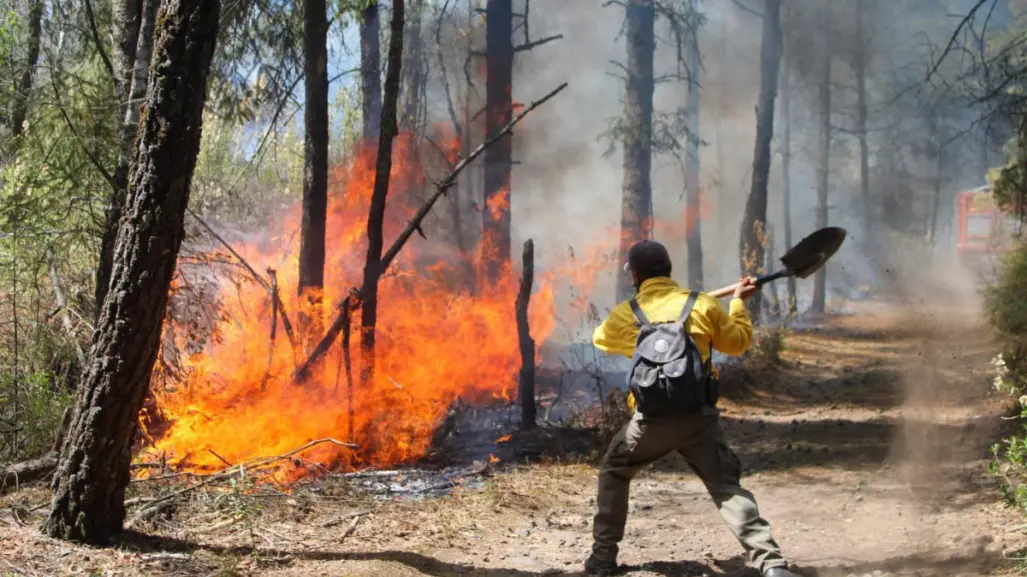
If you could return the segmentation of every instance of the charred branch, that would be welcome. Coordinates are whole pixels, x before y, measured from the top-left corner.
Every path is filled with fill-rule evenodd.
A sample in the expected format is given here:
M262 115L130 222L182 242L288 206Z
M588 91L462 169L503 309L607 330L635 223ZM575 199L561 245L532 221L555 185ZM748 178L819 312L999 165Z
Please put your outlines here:
M563 34L552 35L538 40L532 41L513 47L514 53L528 51L543 45L563 38Z
M208 233L231 253L247 271L253 280L257 282L273 295L277 302L277 311L295 356L298 346L293 328L278 291L253 268L243 256L239 253L205 221L191 209L187 209L188 214L194 218Z
M491 136L457 164L450 173L437 186L433 193L418 210L382 258L379 265L379 273L384 273L431 210L436 202L452 187L463 170L489 147L511 132L513 127L534 110L555 96L569 85L565 82L539 99L531 103L499 131ZM312 368L327 351L347 323L349 315L345 302L352 308L360 304L363 289L351 289L349 297L345 299L340 312L321 341L295 373L295 380L302 384L308 377Z
M534 257L533 242L530 238L524 244L522 258L522 271L519 289L516 300L515 307L519 347L521 359L521 366L518 385L518 395L521 406L521 431L536 428L537 412L535 396L535 343L531 336L528 313L534 275Z

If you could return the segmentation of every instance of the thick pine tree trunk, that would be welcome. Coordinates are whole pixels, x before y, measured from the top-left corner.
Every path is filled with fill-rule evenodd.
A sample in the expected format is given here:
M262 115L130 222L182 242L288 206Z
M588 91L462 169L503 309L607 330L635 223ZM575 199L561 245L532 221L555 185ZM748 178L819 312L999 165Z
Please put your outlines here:
M819 125L817 143L817 156L816 179L817 203L814 228L819 229L828 225L828 198L831 133L831 66L830 37L827 27L829 19L824 17L819 34L820 40L820 53L818 67L818 105ZM814 291L811 310L816 313L824 313L826 305L826 267L822 267L814 275Z
M362 133L364 140L372 140L378 138L381 123L382 107L382 98L380 68L380 8L377 0L372 0L367 8L362 11L359 30L361 47L361 86L362 120L363 126Z
M488 283L495 283L505 271L510 271L511 247L511 199L512 137L508 135L489 147L484 154L484 198L482 251ZM512 77L514 56L512 34L512 0L488 0L486 10L487 27L486 32L486 132L489 136L496 133L512 119Z
M57 538L101 544L122 529L125 514L124 495L130 476L131 447L159 345L168 292L184 232L184 218L189 196L189 188L200 144L202 115L210 63L217 34L220 5L217 0L165 0L158 12L153 73L149 84L138 144L133 161L125 214L115 244L115 260L109 297L105 300L93 342L92 361L79 388L74 414L54 478L51 508L42 531Z
M780 0L766 0L763 15L762 43L761 52L761 80L757 116L756 140L754 151L752 184L746 205L745 216L742 223L740 253L741 269L745 275L756 275L763 267L765 256L765 244L767 229L767 210L769 173L772 155L771 146L773 136L774 104L777 93L779 68L781 52ZM761 310L762 293L756 293L747 303L754 322L758 321Z
M127 17L136 18L134 24L124 26L124 34L135 33L136 37L130 43L123 39L117 42L119 49L115 58L116 73L120 76L123 65L127 66L128 80L121 84L125 92L119 91L125 103L121 108L121 123L119 135L119 154L113 174L114 188L109 199L105 225L101 239L100 260L97 272L95 292L95 316L97 320L109 286L115 242L126 193L129 170L143 102L147 88L150 60L152 53L155 21L159 0L145 0L133 8L142 8L141 12L127 12ZM121 3L126 11L130 3Z
M361 382L365 387L374 379L375 357L375 332L378 302L378 283L382 274L381 261L384 242L383 231L384 219L392 165L392 151L393 141L398 131L397 121L404 34L404 0L393 0L393 4L384 98L373 188L368 220L368 250L365 264L362 290Z
M791 183L791 90L791 66L789 62L791 54L784 58L780 90L782 99L781 112L783 128L782 143L782 186L783 240L786 250L792 247ZM788 313L793 314L797 312L797 289L795 277L788 277L787 282Z
M131 87L138 43L144 10L144 0L116 0L112 3L113 17L113 32L115 48L112 61L115 76L114 80L116 96L119 100L119 115L123 118L125 110L129 104L126 97Z
M693 290L703 290L703 255L701 229L700 164L699 138L701 122L700 111L700 75L701 69L698 36L692 33L688 66L691 79L686 104L686 112L691 134L687 145L684 176L686 191L687 276L689 288ZM692 9L697 11L696 0L692 0Z
M26 58L21 76L18 82L10 119L12 134L17 142L24 132L24 123L27 117L30 97L34 81L40 50L42 19L44 8L42 0L32 0L29 7L28 18L28 30Z
M324 280L329 139L327 53L327 9L325 0L305 0L304 27L305 108L304 121L304 171L298 284L297 289L302 302L299 317L301 338L305 355L320 340L322 329L322 296Z
M653 0L629 0L625 9L626 15L627 60L626 65L627 81L622 122L624 127L623 142L624 155L623 164L621 231L619 253L620 263L626 262L629 249L635 242L651 237L652 229L652 203L651 176L653 96L654 88L653 63L655 46L654 31L655 12ZM618 279L616 296L618 301L629 297L633 290L631 276L620 272Z

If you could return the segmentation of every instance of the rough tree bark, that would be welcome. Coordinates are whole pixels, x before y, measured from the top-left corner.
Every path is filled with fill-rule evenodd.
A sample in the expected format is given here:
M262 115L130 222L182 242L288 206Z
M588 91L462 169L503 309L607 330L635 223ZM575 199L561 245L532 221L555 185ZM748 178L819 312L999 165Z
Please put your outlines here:
M361 47L361 71L362 135L365 140L378 139L381 124L382 106L382 98L380 68L380 9L378 0L372 0L362 12L359 30Z
M522 274L515 305L519 347L521 358L521 366L518 383L518 396L521 406L521 430L527 430L535 428L537 423L537 409L535 399L535 343L530 334L528 311L534 276L534 257L533 242L530 238L524 244L522 258Z
M861 201L863 205L862 217L863 223L863 243L866 247L872 240L873 218L873 210L870 196L868 135L867 131L868 109L866 79L867 53L868 47L865 36L864 21L864 0L857 0L856 7L857 48L854 58L854 72L856 80L857 98L856 130L859 143L860 183Z
M132 443L137 429L138 418L158 349L168 293L184 231L183 224L189 196L189 187L200 144L202 116L209 68L218 29L220 6L218 0L166 0L161 6L157 20L154 61L139 138L133 161L125 212L115 244L115 260L109 297L105 301L93 341L92 361L79 388L73 416L54 479L51 508L42 530L52 537L101 544L122 529L125 515L124 496L128 482Z
M304 170L299 271L297 290L302 303L298 312L299 332L304 354L320 339L323 324L321 303L324 282L329 136L327 54L327 9L325 0L304 0L304 77L305 81L304 144Z
M651 200L652 123L654 82L653 67L655 44L654 31L655 9L653 0L629 0L625 7L626 19L627 61L623 71L627 76L623 118L623 167L621 228L619 254L620 263L627 262L628 249L637 241L651 237L652 229ZM629 298L633 290L631 277L622 273L618 277L616 297L618 301Z
M362 298L361 369L361 384L366 387L374 379L375 357L375 331L377 315L379 278L383 274L382 255L384 241L383 232L384 218L392 165L392 145L398 130L397 121L404 34L404 0L393 0L392 15L383 106L373 189L368 218L368 250L364 270L364 278L361 293Z
M690 40L688 69L690 77L689 89L686 104L686 111L690 132L686 150L684 177L686 192L687 277L689 288L693 290L703 290L703 257L700 214L701 209L700 186L700 154L699 150L700 116L700 76L701 68L698 37L697 33L693 33ZM692 9L697 12L697 0L692 0Z
M792 247L791 181L791 66L789 60L792 55L786 55L783 60L783 70L781 76L781 111L783 130L781 147L782 151L782 185L783 241L786 249ZM797 288L795 278L790 276L787 280L788 313L794 315L797 311Z
M141 2L129 0L117 3L125 17L132 20L116 27L118 49L115 55L114 64L119 97L124 101L120 108L119 153L112 176L113 184L105 217L105 225L101 238L100 255L96 278L94 318L98 319L109 285L113 259L114 244L118 230L118 224L124 204L133 145L137 134L142 104L147 88L150 60L152 53L155 19L159 0L145 0Z
M27 117L30 96L34 81L40 50L42 19L44 8L42 0L32 0L29 6L28 17L28 32L26 52L26 58L20 79L18 81L10 119L12 135L17 143L23 133L25 121Z
M119 101L119 114L122 118L129 103L126 98L131 87L139 35L144 11L144 0L115 0L112 4L112 24L115 49L112 62L114 73L115 94Z
M831 55L830 34L828 27L830 20L827 16L827 8L823 8L824 14L818 34L819 38L819 51L817 79L818 87L817 107L818 121L816 181L817 202L814 229L819 229L828 225L828 198L831 133ZM811 310L816 313L824 313L826 304L826 267L821 267L814 275L813 296Z
M485 151L484 168L484 198L482 248L482 255L487 282L495 284L504 272L509 270L511 254L511 220L510 207L511 199L512 137L507 136ZM488 0L486 7L486 134L494 134L509 122L512 116L512 80L514 53L512 34L512 0Z
M768 0L764 3L761 54L761 79L757 115L756 139L754 153L752 183L746 206L740 237L740 264L744 275L754 276L763 266L765 257L764 246L767 224L768 181L772 154L771 145L773 136L774 104L776 98L781 51L780 0ZM747 303L753 321L758 322L761 309L762 294L758 292Z

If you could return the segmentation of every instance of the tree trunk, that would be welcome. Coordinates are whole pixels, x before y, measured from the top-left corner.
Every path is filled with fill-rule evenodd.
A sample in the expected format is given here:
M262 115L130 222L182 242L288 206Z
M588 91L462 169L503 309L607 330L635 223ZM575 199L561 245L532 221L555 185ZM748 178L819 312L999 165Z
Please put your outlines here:
M329 133L327 57L327 9L325 0L305 0L304 27L305 36L304 43L305 111L304 116L304 170L299 271L297 290L301 298L298 315L300 338L305 356L321 337L323 323L321 306L324 281Z
M623 166L621 230L619 252L619 263L627 262L628 249L636 242L651 237L652 231L651 204L652 200L651 179L653 96L654 88L653 64L655 47L654 30L655 12L653 0L629 0L625 9L626 17L627 60L625 70L628 76L624 100L623 125ZM633 290L631 276L619 272L616 297L618 301L629 298Z
M786 250L792 248L791 179L790 165L791 157L791 66L789 61L792 55L787 55L784 59L783 64L784 68L781 76L781 95L782 101L781 112L783 128L782 145L782 184L783 240ZM787 282L788 313L793 316L797 311L797 289L795 277L789 275Z
M114 245L118 231L118 224L124 204L129 173L129 166L138 129L143 99L146 95L153 41L156 14L159 0L143 0L141 14L137 14L137 21L133 28L138 37L131 44L132 61L130 71L131 75L123 93L124 105L121 109L122 117L119 135L119 154L113 174L114 187L109 198L105 224L101 239L100 259L96 277L94 318L98 319L109 285L113 259ZM130 49L119 41L119 52L115 59L119 70L126 55L120 51Z
M393 0L393 5L383 106L374 182L368 220L368 250L365 264L362 291L361 383L365 388L374 380L375 331L377 315L378 282L382 273L383 225L392 164L392 143L398 131L397 120L398 99L400 87L404 29L404 0Z
M937 240L937 235L944 170L944 160L945 162L944 148L937 144L936 163L936 170L932 197L929 216L930 219L928 233L928 244L933 250ZM938 143L942 142L942 136L936 132L933 138L934 142Z
M169 0L162 3L157 19L154 65L131 176L125 214L117 238L110 298L106 299L95 333L91 363L81 384L71 424L54 479L52 504L42 531L53 537L102 545L122 529L125 515L124 494L128 484L132 445L141 408L159 346L168 293L184 231L184 218L199 146L207 77L218 29L220 3L215 0Z
M115 48L112 64L114 69L115 94L119 100L119 116L123 118L125 111L129 104L127 97L131 88L138 44L144 9L144 0L115 0L112 7L113 32Z
M535 343L531 336L528 313L534 275L534 257L533 242L530 238L524 244L522 259L522 272L518 295L516 299L515 308L521 364L518 383L518 396L521 406L521 431L536 428L537 410L535 398Z
M769 172L771 161L771 144L773 136L774 104L776 98L781 50L780 0L766 0L763 17L761 57L761 80L757 116L756 140L754 150L752 184L742 224L740 254L741 269L745 275L756 275L763 267L765 256L764 250L767 230L767 209ZM758 291L747 303L754 323L758 321L761 308L762 295Z
M423 98L427 80L426 58L422 26L424 10L424 0L411 0L406 11L406 34L405 53L403 68L403 111L400 117L400 129L406 132L419 132L423 128L425 103Z
M34 81L40 50L42 19L44 8L42 0L32 0L29 7L28 18L27 54L21 77L18 82L10 119L12 134L17 142L23 134L25 121L27 117L30 97Z
M506 136L485 151L484 195L482 256L488 283L496 283L502 274L509 271L511 254L510 176L512 165L512 136ZM486 135L495 134L512 119L512 74L514 57L512 35L512 0L488 0L486 10L486 61Z
M701 68L698 37L697 33L692 33L690 43L688 69L690 77L689 89L686 104L686 113L690 132L686 150L684 178L686 191L687 282L690 290L703 290L703 255L701 231L700 160L699 142L701 121L700 112L700 76ZM697 12L696 0L692 0L692 10Z
M714 126L716 142L717 172L717 199L716 218L718 233L713 242L720 244L724 241L723 236L725 231L729 230L730 226L727 220L728 212L728 189L726 183L726 167L723 142L723 133L722 120L725 114L723 105L718 98L717 110L714 119ZM721 26L720 37L717 44L717 55L719 62L726 62L727 46L727 36L726 19L721 19ZM718 73L718 92L727 90L727 84L724 80L726 73L723 67Z
M857 97L857 110L856 127L859 144L860 180L861 201L863 205L862 217L863 223L863 245L867 246L872 240L873 218L873 212L870 194L869 169L869 156L867 132L868 107L867 100L866 73L867 47L863 22L863 0L857 0L856 8L857 12L856 16L857 36L858 47L854 62L854 71L856 79Z
M362 135L365 140L373 140L378 138L381 124L382 106L382 101L380 67L380 12L378 0L372 0L367 8L362 11L360 26L361 58L361 86L362 118L363 126Z
M828 19L824 18L821 24L819 49L820 53L818 67L818 103L819 125L818 133L816 179L817 203L814 229L826 227L828 223L828 197L831 132L831 63L830 34L827 27ZM822 267L814 274L814 291L811 310L816 313L824 313L826 306L826 267Z

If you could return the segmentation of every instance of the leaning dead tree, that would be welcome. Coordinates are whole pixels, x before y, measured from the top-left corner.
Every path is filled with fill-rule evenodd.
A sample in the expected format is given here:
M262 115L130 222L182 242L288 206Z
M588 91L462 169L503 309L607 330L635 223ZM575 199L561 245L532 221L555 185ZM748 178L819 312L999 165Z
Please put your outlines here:
M93 344L91 364L86 369L54 479L51 509L42 529L44 533L59 538L102 545L122 529L125 517L124 493L130 479L131 448L160 341L169 289L183 235L189 188L200 144L202 116L211 59L217 35L220 4L217 0L165 0L158 11L153 62L125 206L114 249L115 263L108 293L104 301Z
M461 172L490 146L511 132L514 126L530 113L567 87L567 83L563 83L555 89L527 106L497 133L490 137L455 166L448 176L438 183L436 189L415 214L380 260L377 268L379 276L385 272L413 234L421 231L421 223L439 199L453 186ZM361 305L364 297L368 290L368 283L377 281L365 277L360 288L351 288L347 297L343 299L339 306L339 313L321 340L305 361L297 368L294 377L297 382L303 383L309 378L311 370L329 349L344 328L348 329L352 312Z

